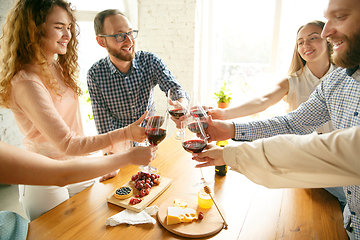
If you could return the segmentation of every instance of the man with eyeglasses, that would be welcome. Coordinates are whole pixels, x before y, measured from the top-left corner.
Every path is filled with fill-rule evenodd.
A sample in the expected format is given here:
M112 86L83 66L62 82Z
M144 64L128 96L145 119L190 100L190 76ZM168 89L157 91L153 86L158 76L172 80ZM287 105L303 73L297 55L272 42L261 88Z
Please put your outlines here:
M109 132L115 129L124 127L132 123L142 116L149 107L153 99L153 92L156 85L166 94L171 87L181 87L179 83L167 68L165 63L154 53L142 51L135 52L136 39L138 36L138 30L132 29L131 24L127 18L119 11L115 9L108 9L97 14L94 20L94 27L98 44L103 47L108 51L108 56L96 62L89 70L87 76L87 80L96 127L99 134ZM115 152L121 150L121 148L115 149L109 149L109 152Z

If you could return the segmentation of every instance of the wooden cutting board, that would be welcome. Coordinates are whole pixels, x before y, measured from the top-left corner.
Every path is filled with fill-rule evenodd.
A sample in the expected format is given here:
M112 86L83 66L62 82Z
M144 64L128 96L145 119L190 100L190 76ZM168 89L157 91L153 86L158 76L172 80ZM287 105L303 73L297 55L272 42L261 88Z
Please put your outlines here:
M130 197L126 199L121 200L114 197L114 195L116 190L115 188L113 193L107 197L107 201L111 203L136 212L140 212L150 204L166 190L171 184L172 180L168 178L162 177L161 176L161 181L159 185L157 186L153 186L150 191L149 195L142 197L143 201L137 204L133 205L129 203L131 198L135 198L136 195L139 194L139 190L135 189L131 180L122 186L130 186L133 190L133 195Z
M160 206L157 216L159 221L164 228L171 232L175 234L183 237L194 238L201 238L213 235L217 233L223 229L224 224L222 219L214 204L210 209L203 209L198 206L197 199L197 194L178 194L180 195L173 196L164 201ZM171 225L166 225L167 217L167 208L172 207L175 199L180 199L188 204L187 207L195 210L198 212L203 212L204 216L204 219L194 221L190 223L183 223ZM226 220L225 214L221 206L218 206Z

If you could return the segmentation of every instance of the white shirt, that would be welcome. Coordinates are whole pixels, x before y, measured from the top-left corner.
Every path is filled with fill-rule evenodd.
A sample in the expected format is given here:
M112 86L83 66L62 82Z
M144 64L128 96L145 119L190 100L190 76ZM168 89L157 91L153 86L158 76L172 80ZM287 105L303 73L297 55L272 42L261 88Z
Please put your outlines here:
M306 102L311 94L316 88L323 79L330 73L337 68L335 65L331 64L329 69L325 75L320 79L315 76L308 67L309 66L305 65L302 73L300 76L301 70L298 71L294 74L288 77L289 85L289 91L287 95L283 99L288 105L288 112L292 111L298 108L301 103ZM330 120L329 122L320 127L317 131L319 133L326 133L330 132L334 130L334 129L332 124Z

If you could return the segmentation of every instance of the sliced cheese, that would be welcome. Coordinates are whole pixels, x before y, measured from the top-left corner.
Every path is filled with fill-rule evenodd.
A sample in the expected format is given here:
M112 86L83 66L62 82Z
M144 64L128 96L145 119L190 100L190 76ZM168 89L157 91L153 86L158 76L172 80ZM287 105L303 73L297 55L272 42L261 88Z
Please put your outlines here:
M174 202L173 207L180 207L181 199L175 199Z
M178 224L178 223L187 222L191 222L194 220L198 219L197 212L193 209L189 208L175 207L168 207L167 212L167 225Z

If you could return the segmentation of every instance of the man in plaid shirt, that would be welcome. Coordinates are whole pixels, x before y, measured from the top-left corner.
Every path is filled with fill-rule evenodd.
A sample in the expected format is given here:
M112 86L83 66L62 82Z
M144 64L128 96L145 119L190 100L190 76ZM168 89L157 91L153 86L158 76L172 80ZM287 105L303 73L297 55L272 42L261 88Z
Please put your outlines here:
M227 165L245 175L250 179L259 184L274 188L289 187L330 187L345 186L344 190L348 203L344 211L344 224L350 239L360 239L360 186L350 184L359 184L359 164L360 116L360 0L330 0L324 15L328 19L321 36L328 39L333 46L334 51L332 55L334 63L341 67L329 74L327 78L322 81L306 102L302 104L295 110L284 116L280 116L266 120L246 123L235 123L222 121L210 120L207 131L210 136L210 142L232 138L239 140L256 140L250 143L245 143L235 146L228 146L223 149L212 145L206 152L194 154L194 159L202 163L196 167L219 165ZM320 126L331 119L335 129L347 129L321 135L314 134L303 136L297 136L293 134L303 135L311 133ZM282 136L272 137L276 135Z
M99 134L106 133L115 129L124 127L134 122L141 117L150 106L153 99L153 94L154 88L157 84L163 92L167 93L170 88L180 86L178 82L168 69L166 65L158 56L153 53L141 51L135 52L135 40L138 35L138 31L133 29L129 21L122 13L114 9L99 12L94 20L94 27L98 44L103 47L108 51L108 56L96 62L88 71L87 80L96 127ZM116 148L109 151L115 152Z

